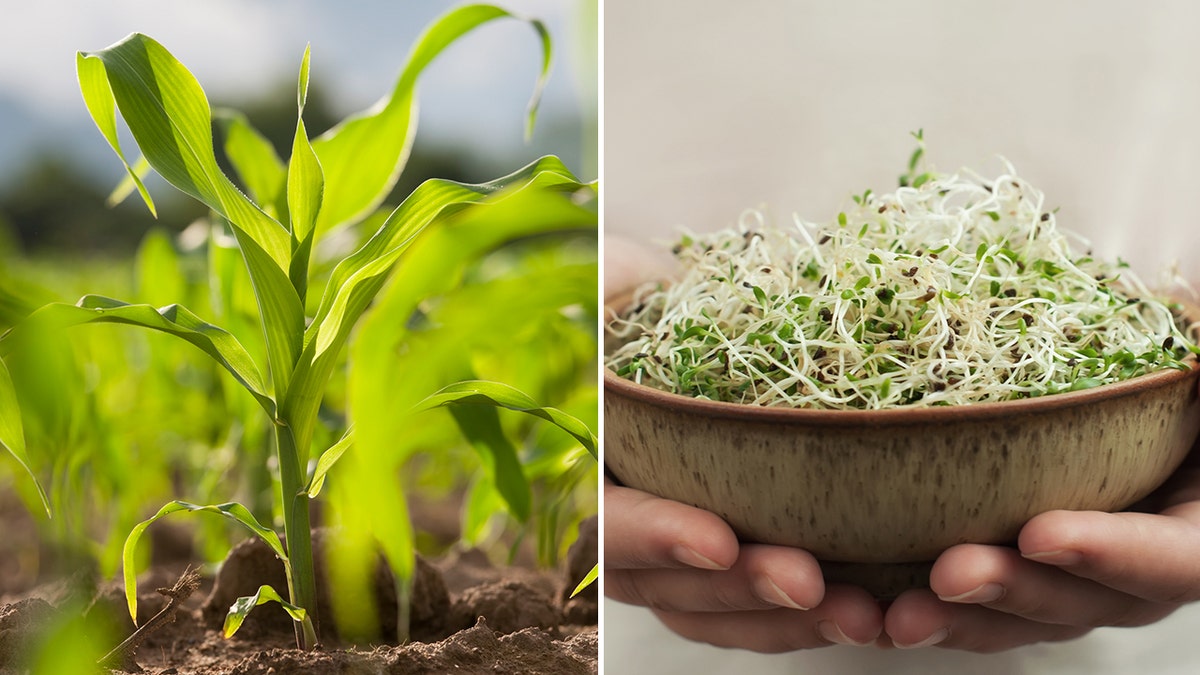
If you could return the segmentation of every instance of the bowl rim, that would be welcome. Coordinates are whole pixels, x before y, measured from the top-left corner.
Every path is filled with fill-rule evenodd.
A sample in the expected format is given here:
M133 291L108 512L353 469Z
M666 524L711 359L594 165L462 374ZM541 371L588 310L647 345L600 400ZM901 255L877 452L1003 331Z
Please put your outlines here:
M1022 399L943 406L897 407L875 410L855 410L793 408L735 403L702 399L657 389L619 376L608 366L603 367L603 381L605 398L611 394L675 412L705 417L768 423L848 427L919 424L945 424L953 422L991 420L1019 414L1044 414L1107 402L1167 388L1174 384L1193 379L1200 375L1200 362L1194 352L1182 360L1191 367L1188 371L1166 368L1098 387ZM617 316L613 308L631 297L632 291L605 298L605 315ZM1195 308L1189 306L1186 315L1195 316ZM607 319L602 329L607 330Z

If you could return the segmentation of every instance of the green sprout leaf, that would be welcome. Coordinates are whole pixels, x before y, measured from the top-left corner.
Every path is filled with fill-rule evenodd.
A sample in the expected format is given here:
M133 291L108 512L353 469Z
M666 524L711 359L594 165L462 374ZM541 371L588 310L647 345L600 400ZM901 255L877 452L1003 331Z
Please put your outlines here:
M575 438L593 457L597 457L597 439L581 421L554 408L540 406L529 396L510 386L501 383L478 380L472 380L452 384L427 397L416 406L415 411L421 411L448 405L490 405L528 414L550 422Z
M307 493L310 498L314 498L318 496L324 484L325 478L328 472L354 443L354 429L352 425L337 442L323 453L319 458L308 486Z
M230 224L246 259L263 316L272 375L277 393L285 391L300 348L305 325L301 299L288 277L293 252L288 230L253 203L223 174L216 161L213 142L210 104L195 77L159 43L137 32L109 48L95 52L80 52L76 62L81 91L92 117L124 163L125 159L115 141L115 103L149 165L170 184L206 205ZM153 205L143 187L138 187L149 207ZM129 175L140 182L127 163Z
M137 597L136 574L134 559L137 544L142 534L151 524L168 515L182 511L213 513L229 518L243 526L264 541L283 562L286 568L289 564L289 559L280 539L274 531L264 526L243 506L237 503L227 503L215 505L199 505L177 500L164 505L154 516L139 523L132 529L125 542L122 554L122 564L126 598L131 617L136 625L137 617Z
M30 466L26 452L24 434L20 410L10 374L4 361L0 358L0 445L12 455L33 481L48 516L51 512L49 501L45 492Z
M500 8L487 5L467 5L451 11L427 28L412 49L390 95L370 109L349 118L315 140L313 148L324 170L326 203L317 222L318 234L343 224L356 222L372 212L380 205L395 183L407 159L415 131L416 87L420 74L442 51L476 27L500 18L520 18ZM543 52L542 66L528 109L526 134L532 130L545 81L548 76L552 54L548 32L540 21L527 20L539 36Z
M96 295L86 295L75 305L55 303L46 305L36 311L24 322L0 337L0 355L7 354L19 340L40 330L65 328L86 323L116 323L134 325L174 335L198 347L234 376L237 381L250 392L274 420L276 403L266 392L260 375L251 357L232 334L201 319L184 307L172 304L159 309L143 304L130 304Z
M598 564L593 566L589 572L585 576L577 585L573 590L570 596L573 598L598 579Z
M239 597L230 607L223 626L222 635L223 639L229 639L236 633L248 615L256 607L271 602L279 603L288 614L297 622L309 624L306 630L312 631L311 622L305 610L284 600L274 588L269 585L262 585L254 595Z

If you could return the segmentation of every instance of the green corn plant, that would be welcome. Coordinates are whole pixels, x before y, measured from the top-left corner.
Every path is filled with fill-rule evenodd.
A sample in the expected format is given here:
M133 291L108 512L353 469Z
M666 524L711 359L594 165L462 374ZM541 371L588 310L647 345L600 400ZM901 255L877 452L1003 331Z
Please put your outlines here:
M213 513L234 521L265 541L282 561L288 581L287 598L270 588L238 601L225 630L230 633L252 607L267 601L281 602L296 621L297 645L309 649L317 642L316 588L310 532L310 499L318 493L328 470L352 443L349 437L327 449L309 472L319 432L318 411L353 330L414 242L455 223L501 222L503 237L529 236L566 227L596 226L595 186L581 183L555 156L544 157L511 174L476 186L438 179L426 180L393 211L378 211L405 163L415 130L417 81L424 68L444 49L481 24L514 15L490 5L468 5L451 11L433 23L418 39L389 96L312 140L302 120L309 82L310 52L303 53L297 87L297 124L289 161L282 161L243 117L223 111L215 115L198 81L162 45L138 33L104 50L77 54L78 79L89 114L128 172L116 197L136 191L152 213L156 208L143 179L149 169L209 208L218 227L232 234L254 291L264 359L259 358L228 328L215 325L181 304L136 304L88 294L74 304L47 304L0 337L0 358L20 351L44 333L86 323L127 324L165 333L197 347L249 394L270 422L277 461L284 539L238 502L202 505L176 499L132 529L122 555L129 612L136 617L135 549L142 532L158 519L179 512ZM7 369L0 359L0 442L37 483L24 442L16 396ZM326 234L366 224L373 228L361 246L322 275L315 274L314 252ZM520 399L517 407L563 428L594 452L594 437L574 419ZM527 19L541 42L543 59L527 118L530 133L551 59L550 38L541 22ZM226 132L225 151L241 182L240 188L218 168L211 129L215 120ZM129 161L117 136L118 111L142 154L140 160ZM384 548L405 586L405 556L410 550ZM457 264L453 256L447 261L428 260L407 267L433 266L423 274L438 280L438 268ZM512 392L491 396L492 404L512 407ZM365 446L376 441L369 423ZM369 472L347 470L351 479ZM51 504L38 486L43 504Z

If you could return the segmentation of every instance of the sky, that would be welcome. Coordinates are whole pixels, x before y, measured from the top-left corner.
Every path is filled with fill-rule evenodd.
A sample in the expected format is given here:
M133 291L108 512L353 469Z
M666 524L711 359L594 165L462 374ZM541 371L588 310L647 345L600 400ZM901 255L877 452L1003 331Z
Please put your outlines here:
M351 0L340 2L313 0L111 0L104 2L85 0L0 0L0 147L0 183L8 179L33 152L46 148L64 151L86 169L120 177L120 165L93 126L80 97L75 76L75 52L101 49L136 31L157 39L195 74L214 104L247 99L295 78L306 43L312 47L312 82L326 89L341 115L366 108L389 90L417 36L431 20L461 3L447 0ZM421 110L417 143L443 141L484 153L530 153L523 139L524 111L540 66L540 45L533 30L523 22L504 20L486 24L443 53L424 74L420 90ZM545 21L555 42L555 61L539 120L596 115L596 57L589 57L585 31L595 31L595 22L585 20L586 0L509 0L496 3L515 13ZM585 177L594 179L594 168L574 166ZM535 134L533 149L546 134Z

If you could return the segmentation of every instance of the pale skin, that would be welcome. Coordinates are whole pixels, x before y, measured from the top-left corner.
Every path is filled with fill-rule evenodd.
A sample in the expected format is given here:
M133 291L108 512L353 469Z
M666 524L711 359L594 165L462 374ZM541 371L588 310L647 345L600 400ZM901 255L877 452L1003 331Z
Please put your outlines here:
M781 652L839 644L905 648L938 647L991 653L1034 643L1074 639L1100 626L1139 626L1157 622L1182 605L1200 598L1200 447L1162 489L1132 512L1114 513L1053 511L1036 516L1021 530L1016 548L965 544L946 550L933 565L929 589L907 591L890 603L880 603L860 587L824 584L816 560L804 550L739 542L727 523L711 513L605 481L605 593L615 600L649 607L666 626L687 639L762 652ZM616 293L662 273L663 267L627 242L613 236L606 239L605 291Z

